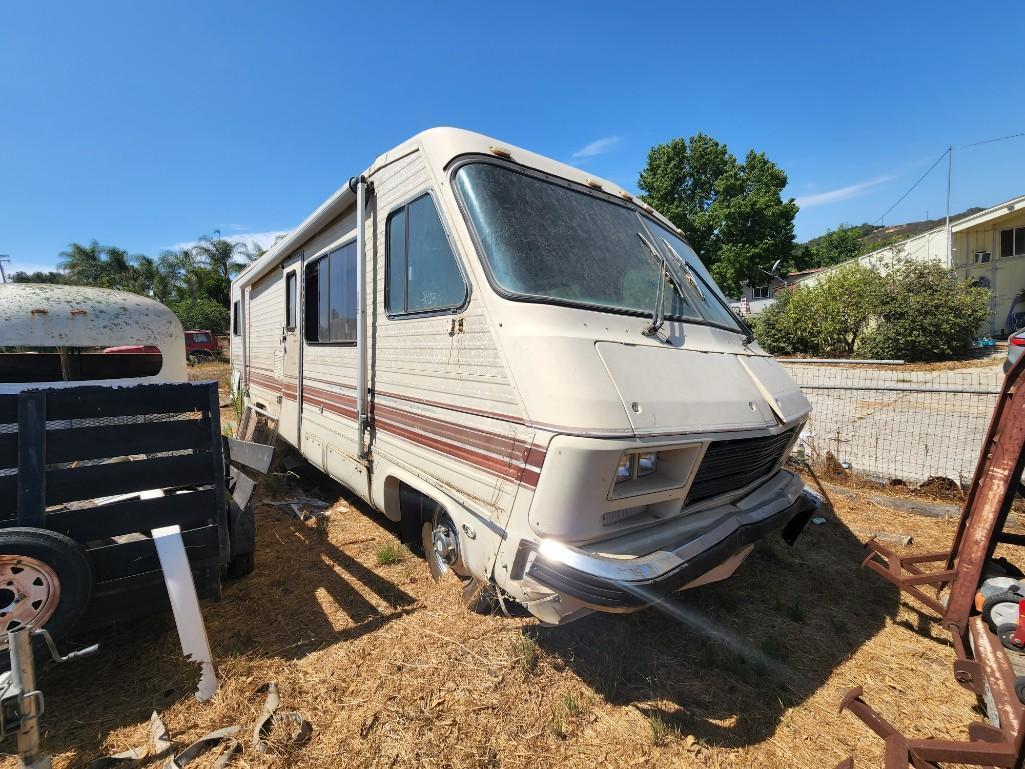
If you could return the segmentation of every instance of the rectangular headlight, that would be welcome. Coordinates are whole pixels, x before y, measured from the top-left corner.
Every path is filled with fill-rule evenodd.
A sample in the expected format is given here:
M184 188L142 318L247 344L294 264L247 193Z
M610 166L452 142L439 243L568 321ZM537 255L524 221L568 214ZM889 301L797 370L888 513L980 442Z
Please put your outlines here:
M650 452L637 455L637 466L636 477L641 478L656 472L658 456L657 452Z
M615 485L651 475L657 471L658 457L658 452L645 452L643 453L629 453L622 456L617 468Z
M616 475L616 484L632 479L634 476L634 455L623 455L617 468Z

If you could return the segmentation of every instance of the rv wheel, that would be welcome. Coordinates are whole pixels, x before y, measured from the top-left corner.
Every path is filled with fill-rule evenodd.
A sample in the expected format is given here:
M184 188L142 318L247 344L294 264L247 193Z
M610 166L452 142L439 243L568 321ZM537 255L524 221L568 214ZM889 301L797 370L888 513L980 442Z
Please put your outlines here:
M435 513L432 521L423 523L421 531L421 540L425 556L433 579L438 582L450 571L461 577L467 576L460 549L458 531L448 514L440 510Z
M92 582L92 575L86 555L76 542L62 534L44 529L17 527L0 530L0 634L0 650L7 647L6 632L25 625L46 629L57 638L69 631L82 615L90 597Z

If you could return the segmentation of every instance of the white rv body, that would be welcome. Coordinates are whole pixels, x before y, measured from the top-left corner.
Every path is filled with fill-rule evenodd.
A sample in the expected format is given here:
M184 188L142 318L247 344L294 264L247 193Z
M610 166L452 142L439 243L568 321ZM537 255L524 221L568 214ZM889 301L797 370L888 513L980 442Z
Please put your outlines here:
M441 127L420 134L381 157L232 282L231 365L249 403L278 419L279 435L311 461L407 530L418 532L424 509L432 509L434 555L468 578L495 584L548 623L564 622L594 610L629 611L655 602L676 589L729 576L760 538L807 514L811 501L798 477L781 467L811 407L785 372L717 308L727 301L671 224L617 186L563 164L475 133ZM516 207L484 203L488 195L507 195L516 184L552 196L559 206L595 208L628 222L626 241L652 255L650 286L664 282L694 319L668 312L660 329L655 289L641 306L611 307L583 300L552 277L556 298L512 293L493 255L520 242L510 235ZM557 240L531 251L529 259L565 259ZM594 222L568 222L562 208L557 226L585 233ZM357 244L357 197L366 193L362 237ZM620 295L647 296L644 290L623 286ZM326 289L344 297L339 313ZM431 203L445 235L429 220ZM630 263L644 285L644 267ZM445 263L446 243L457 272Z

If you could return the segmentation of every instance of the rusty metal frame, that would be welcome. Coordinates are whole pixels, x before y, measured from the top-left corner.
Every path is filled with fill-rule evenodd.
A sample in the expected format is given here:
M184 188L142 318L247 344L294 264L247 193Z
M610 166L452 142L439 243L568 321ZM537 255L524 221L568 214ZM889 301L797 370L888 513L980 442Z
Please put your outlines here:
M949 551L900 556L872 539L866 545L868 552L863 564L938 614L944 629L951 633L955 652L953 667L956 683L989 701L995 725L979 722L968 725L968 741L908 738L864 701L862 687L852 688L842 700L840 711L849 710L885 741L885 769L940 768L940 762L1019 769L1025 764L1025 709L1015 692L1015 674L1002 644L979 615L972 616L975 596L998 543L1025 545L1025 537L1002 532L1025 469L1025 397L1015 397L1019 385L1025 378L1025 355L1015 363L1004 382L979 457L977 467ZM836 769L853 768L853 758L840 763ZM924 586L935 587L935 597L924 592ZM939 599L944 588L949 588L945 602Z

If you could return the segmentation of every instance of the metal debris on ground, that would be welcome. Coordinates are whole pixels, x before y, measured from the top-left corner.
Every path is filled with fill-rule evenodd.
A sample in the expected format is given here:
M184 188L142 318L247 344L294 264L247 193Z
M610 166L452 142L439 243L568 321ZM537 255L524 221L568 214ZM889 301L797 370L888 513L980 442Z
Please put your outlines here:
M195 697L200 701L206 701L213 697L219 685L214 668L212 655L189 561L179 525L154 528L151 533L165 581L183 653L187 659L200 665L201 675Z
M211 766L215 769L223 769L242 751L243 745L237 736L241 730L241 726L228 726L208 733L178 753L174 753L173 744L166 725L157 713L153 712L150 718L150 735L148 743L120 753L95 759L88 764L88 769L109 769L113 767L134 766L143 762L157 769L182 769L196 758L221 745L221 753ZM295 724L295 734L281 743L296 747L306 744L312 735L312 726L300 713L293 711L278 711L280 700L276 685L272 682L260 686L255 693L267 695L261 715L254 728L251 743L251 748L262 755L270 752L269 738L275 726Z
M293 517L303 521L319 517L324 517L329 515L328 509L332 504L312 497L295 497L290 499L280 500L271 500L266 503L281 509Z
M902 546L907 546L913 543L913 536L905 534L874 531L869 531L864 529L852 528L851 531L857 536L863 538L867 541L876 540Z

